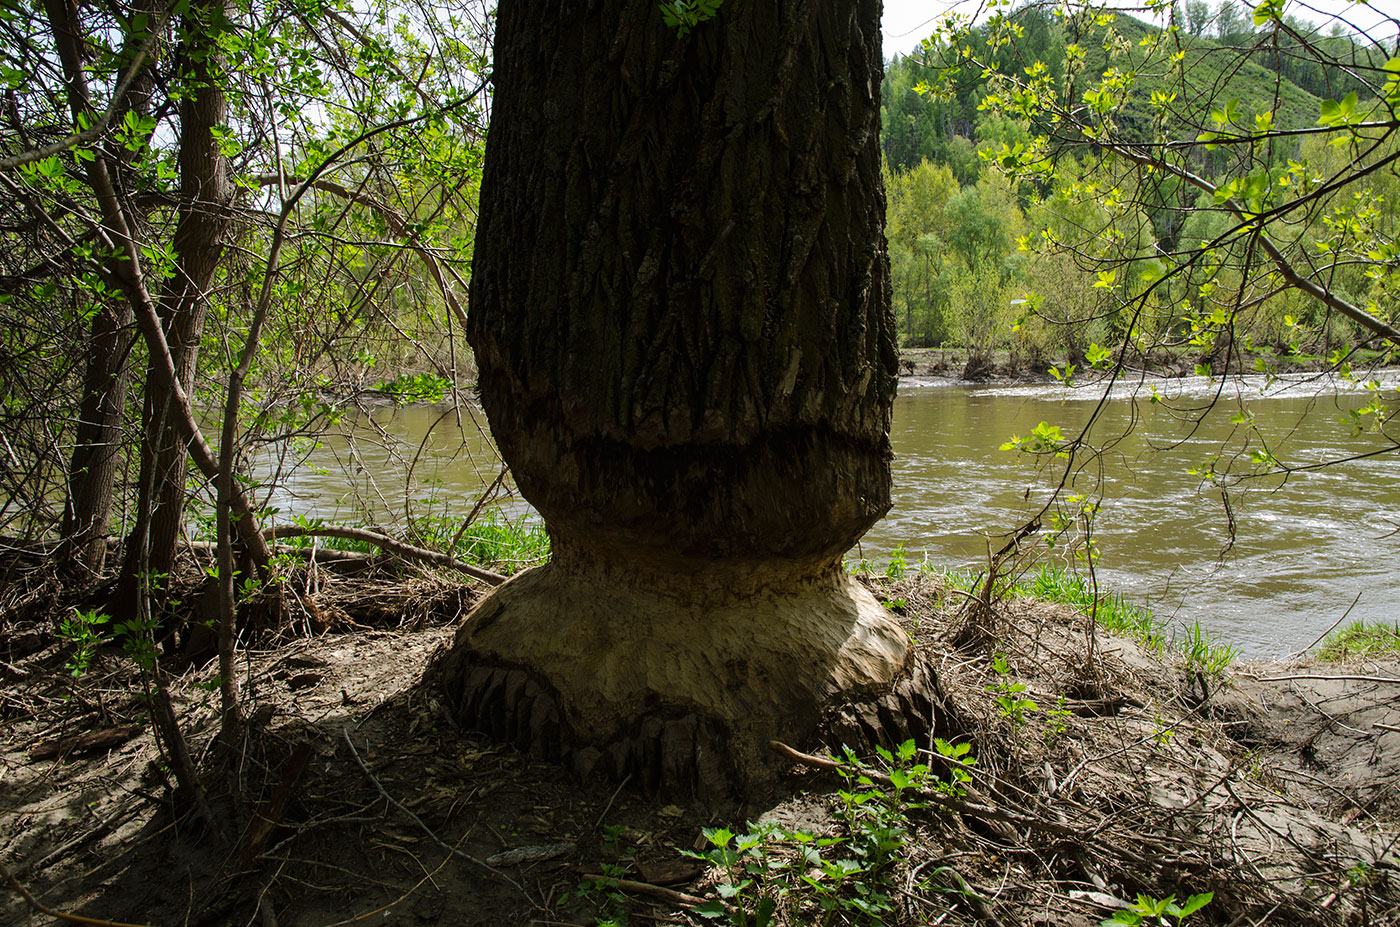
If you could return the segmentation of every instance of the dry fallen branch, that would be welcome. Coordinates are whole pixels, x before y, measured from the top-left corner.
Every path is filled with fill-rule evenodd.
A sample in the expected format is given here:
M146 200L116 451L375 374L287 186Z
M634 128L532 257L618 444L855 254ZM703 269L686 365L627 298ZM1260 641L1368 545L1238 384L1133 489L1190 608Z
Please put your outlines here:
M69 923L85 925L89 927L146 927L146 925L138 925L87 917L60 911L47 907L37 900L29 891L10 871L1 861L0 872L33 909L43 915Z
M408 544L383 534L365 529L335 526L308 528L292 525L281 525L268 532L273 538L306 537L329 537L368 543L401 557L457 570L494 586L505 582L506 576L455 559L447 555Z
M582 877L586 880L601 883L627 893L645 895L673 904L691 907L705 903L705 899L654 884L614 878L597 874L585 873Z
M372 782L383 797L394 807L410 819L431 839L450 854L457 856L491 873L514 887L532 904L537 903L521 884L500 870L446 843L412 811L391 796L362 760L351 739L348 728L342 730L342 735L355 761L364 774Z
M1344 681L1371 682L1385 684L1395 684L1400 685L1400 677L1340 674L1331 675L1327 674L1290 674L1266 677L1259 677L1260 682L1282 682L1300 680Z
M68 754L80 754L108 749L124 743L139 734L144 728L139 725L124 725L46 741L37 745L29 751L29 757L32 761L51 759Z

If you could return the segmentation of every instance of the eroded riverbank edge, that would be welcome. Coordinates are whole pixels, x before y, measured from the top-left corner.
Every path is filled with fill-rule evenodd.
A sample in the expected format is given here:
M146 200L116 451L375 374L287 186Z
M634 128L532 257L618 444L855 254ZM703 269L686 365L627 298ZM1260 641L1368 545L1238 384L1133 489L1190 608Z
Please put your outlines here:
M222 847L189 818L178 819L127 660L105 649L82 679L67 677L65 644L34 637L40 617L5 628L5 727L0 739L0 856L45 905L95 918L139 923L326 925L351 922L458 924L661 923L705 923L680 896L715 898L717 876L686 857L707 827L765 820L820 837L849 837L841 791L852 786L834 774L795 765L784 792L748 809L714 807L676 795L657 800L608 783L571 783L556 769L456 729L434 692L419 684L423 669L482 590L448 580L376 569L351 577L296 575L289 582L314 608L280 628L266 628L241 661L252 728L232 772L210 777L209 797L242 832ZM914 574L897 582L869 579L877 594L898 604L918 645L938 669L947 713L976 759L961 811L910 807L899 858L880 883L896 890L883 923L1095 924L1141 892L1157 897L1216 893L1192 923L1387 924L1398 904L1394 847L1400 832L1400 718L1394 661L1235 665L1225 677L1201 682L1131 640L1096 632L1093 661L1083 615L1067 607L1016 599L998 605L975 645L955 651L946 642L965 602L933 576ZM207 667L180 676L171 687L197 757L217 727ZM818 894L793 890L778 901L779 923L812 923ZM632 885L586 890L590 873L680 892L665 898ZM9 923L44 923L12 892L0 909ZM255 854L238 864L259 817L277 825ZM770 863L800 860L797 842L777 840L766 851ZM1036 707L1010 711L999 701L1011 688ZM307 768L287 786L289 764L300 749ZM824 754L834 745L793 745Z

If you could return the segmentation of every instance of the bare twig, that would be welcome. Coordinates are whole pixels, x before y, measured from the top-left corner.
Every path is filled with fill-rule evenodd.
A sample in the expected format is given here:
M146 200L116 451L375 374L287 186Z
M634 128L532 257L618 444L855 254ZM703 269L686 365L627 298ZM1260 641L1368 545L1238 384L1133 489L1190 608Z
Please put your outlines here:
M355 748L351 739L349 729L344 728L342 735L355 761L365 775L375 786L386 801L414 822L425 834L442 848L455 855L495 875L515 888L532 904L536 904L535 900L522 885L500 870L444 842L412 811L391 796L363 761Z
M1356 606L1364 590L1358 592L1348 607L1335 622L1319 635L1307 646L1289 655L1291 657L1300 655L1306 653L1316 646L1342 623L1348 616Z
M417 560L457 570L494 586L505 582L506 576L458 560L448 555L418 547L377 532L359 528L332 526L309 528L292 525L281 525L266 533L275 538L302 537L331 537L368 543L407 559Z
M1362 675L1339 674L1335 675L1323 674L1290 674L1277 676L1259 677L1260 682L1281 682L1299 680L1346 681L1371 682L1385 684L1400 684L1400 678L1394 677Z
M42 904L33 895L10 871L0 860L0 873L34 910L43 915L66 922L94 927L145 927L145 925L136 925L88 917L55 910Z
M678 905L693 906L705 903L705 899L653 884L614 878L602 875L585 873L582 877L586 880L601 883L624 892L645 895Z

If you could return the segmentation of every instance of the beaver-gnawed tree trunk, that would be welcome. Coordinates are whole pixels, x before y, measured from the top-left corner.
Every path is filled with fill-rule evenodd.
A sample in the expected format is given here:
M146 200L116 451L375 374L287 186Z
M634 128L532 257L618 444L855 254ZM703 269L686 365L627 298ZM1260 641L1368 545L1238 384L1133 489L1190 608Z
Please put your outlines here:
M769 739L808 740L828 706L851 697L874 698L908 683L910 651L907 633L839 566L842 555L890 506L889 421L898 372L879 171L880 0L726 0L717 16L681 38L663 24L655 0L500 0L493 108L472 278L469 332L491 428L523 494L544 516L553 545L552 561L505 584L475 609L437 670L463 720L573 766L645 783L739 792L774 775Z

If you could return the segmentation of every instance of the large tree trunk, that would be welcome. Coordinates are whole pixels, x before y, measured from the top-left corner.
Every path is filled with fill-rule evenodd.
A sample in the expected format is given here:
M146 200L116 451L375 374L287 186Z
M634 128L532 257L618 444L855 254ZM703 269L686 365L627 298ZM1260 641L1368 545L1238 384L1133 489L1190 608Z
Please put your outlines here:
M224 241L230 225L233 187L227 173L227 161L211 131L225 122L227 106L223 86L222 62L217 53L216 36L223 16L224 0L196 0L182 20L185 37L177 52L190 89L182 97L179 110L181 131L178 159L181 182L179 216L174 241L177 268L162 293L159 309L176 375L187 395L192 395L210 287L222 257ZM146 380L138 517L127 540L118 600L128 600L140 589L136 574L143 570L165 577L174 566L183 519L188 459L186 440L172 405L172 391L161 386L153 358Z
M772 776L776 763L767 741L810 739L825 708L852 694L879 695L908 673L908 634L839 566L842 555L890 506L889 421L898 373L879 163L880 0L726 0L717 18L681 38L663 25L655 0L504 0L499 4L493 109L472 279L469 336L479 364L481 394L494 434L523 494L544 515L553 545L552 562L506 583L473 612L439 670L464 720L574 766L644 782L738 791Z
M131 312L127 303L107 301L94 316L87 348L87 363L69 477L68 495L62 526L63 543L58 555L59 563L97 577L104 569L108 527L122 442L128 378L128 358L134 334Z
M59 563L94 577L104 570L108 528L124 437L123 429L130 373L129 356L135 335L131 305L107 300L94 316L87 348L87 362L69 475L68 496L61 528L63 540L58 556ZM154 78L154 68L143 68L131 81L119 112L149 113L149 97ZM69 105L75 115L89 112L86 91L71 83ZM65 23L75 27L78 21L73 8L50 6L54 24ZM124 44L123 60L132 61L144 40L132 34ZM137 4L141 12L154 13L151 3Z

